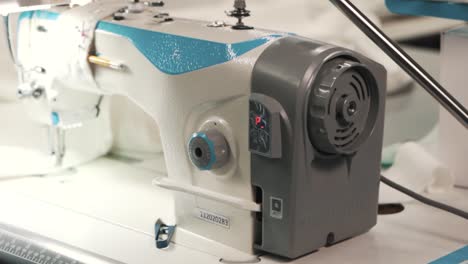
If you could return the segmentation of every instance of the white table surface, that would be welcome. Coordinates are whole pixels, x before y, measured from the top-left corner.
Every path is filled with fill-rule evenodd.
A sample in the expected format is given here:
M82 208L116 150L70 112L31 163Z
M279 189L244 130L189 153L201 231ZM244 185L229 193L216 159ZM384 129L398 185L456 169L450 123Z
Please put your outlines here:
M126 263L187 263L187 258L193 263L217 263L219 259L214 256L179 245L173 245L169 251L161 251L156 249L151 231L158 214L152 212L161 212L161 205L165 201L160 199L151 183L154 174L134 167L120 161L101 159L79 169L77 173L64 176L54 176L3 181L0 182L0 220L5 223L19 227L82 249ZM427 263L468 244L468 221L420 204L416 202L405 204L405 210L398 214L379 217L377 226L367 233L296 260L291 261L267 255L262 257L262 263ZM468 190L456 189L452 192L435 198L468 211Z

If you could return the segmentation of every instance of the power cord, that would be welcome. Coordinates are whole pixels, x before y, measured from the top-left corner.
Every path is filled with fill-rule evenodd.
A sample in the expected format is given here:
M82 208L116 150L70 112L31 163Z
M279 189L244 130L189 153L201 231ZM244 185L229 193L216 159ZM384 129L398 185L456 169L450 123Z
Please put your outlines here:
M468 220L468 212L455 208L446 204L441 203L430 199L421 195L402 186L394 182L383 176L381 176L381 182L396 190L401 192L409 196L422 203L436 208L447 212L458 216Z

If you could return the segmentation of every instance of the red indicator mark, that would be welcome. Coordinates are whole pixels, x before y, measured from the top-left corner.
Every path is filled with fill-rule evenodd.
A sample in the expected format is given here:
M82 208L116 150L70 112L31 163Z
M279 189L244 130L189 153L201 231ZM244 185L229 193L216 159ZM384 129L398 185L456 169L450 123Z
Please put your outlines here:
M260 116L256 116L255 119L255 124L258 125L261 123L262 119Z

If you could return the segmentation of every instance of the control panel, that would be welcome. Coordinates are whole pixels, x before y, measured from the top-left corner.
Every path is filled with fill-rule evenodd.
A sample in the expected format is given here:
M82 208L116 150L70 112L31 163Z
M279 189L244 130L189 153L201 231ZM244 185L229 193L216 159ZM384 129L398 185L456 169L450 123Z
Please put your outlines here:
M250 143L250 149L255 152L260 153L267 155L271 152L271 139L270 135L271 131L270 120L270 113L268 109L262 104L254 101L250 101L249 131Z
M252 153L271 158L281 158L281 117L280 113L282 109L278 102L271 98L264 96L265 95L254 94L251 98L249 106L250 107L249 114L249 148Z

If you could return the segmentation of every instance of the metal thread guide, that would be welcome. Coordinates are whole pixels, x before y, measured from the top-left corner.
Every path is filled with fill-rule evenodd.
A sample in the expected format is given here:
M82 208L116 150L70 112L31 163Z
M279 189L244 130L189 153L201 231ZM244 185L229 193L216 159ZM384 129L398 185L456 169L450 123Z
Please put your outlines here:
M238 30L248 30L253 29L253 27L245 25L243 21L244 18L250 16L250 11L246 9L246 1L244 0L235 0L234 5L234 10L229 11L225 11L228 16L237 18L238 19L237 23L231 28Z
M156 248L159 249L164 249L169 247L171 241L175 231L176 226L171 226L164 224L159 218L155 224L155 234Z

